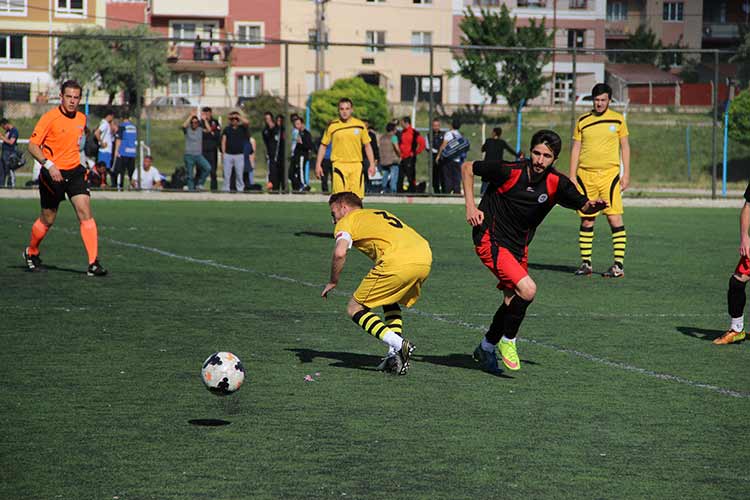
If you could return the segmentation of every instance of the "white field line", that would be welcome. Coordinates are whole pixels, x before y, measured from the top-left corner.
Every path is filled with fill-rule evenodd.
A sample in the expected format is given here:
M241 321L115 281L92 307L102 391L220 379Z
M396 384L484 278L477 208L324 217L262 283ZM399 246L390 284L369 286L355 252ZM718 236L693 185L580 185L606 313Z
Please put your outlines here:
M532 339L518 339L555 352L568 354L577 357L612 368L631 372L657 379L681 384L696 388L704 389L724 395L739 398L750 398L750 393L737 391L680 377L672 374L662 373L621 362L613 361L578 350L563 347L553 344ZM304 281L287 276L274 273L268 273L248 268L218 263L213 260L195 258L143 245L105 238L110 243L121 246L136 249L195 264L199 264L225 270L255 274L267 278L322 290L323 284ZM413 308L405 310L420 316L473 330L482 332L486 331L486 326L476 325L459 320L447 319L442 315L424 312ZM351 294L340 291L334 290L337 294L346 295Z

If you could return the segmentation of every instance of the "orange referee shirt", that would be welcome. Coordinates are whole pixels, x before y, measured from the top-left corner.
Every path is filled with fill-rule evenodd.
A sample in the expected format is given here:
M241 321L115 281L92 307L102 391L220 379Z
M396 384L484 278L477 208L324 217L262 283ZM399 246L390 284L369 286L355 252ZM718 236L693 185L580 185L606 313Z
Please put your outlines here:
M84 133L86 118L83 113L77 112L72 117L64 113L60 106L43 114L32 133L29 142L38 145L42 150L45 157L50 160L61 170L69 170L77 167L81 162L79 142Z

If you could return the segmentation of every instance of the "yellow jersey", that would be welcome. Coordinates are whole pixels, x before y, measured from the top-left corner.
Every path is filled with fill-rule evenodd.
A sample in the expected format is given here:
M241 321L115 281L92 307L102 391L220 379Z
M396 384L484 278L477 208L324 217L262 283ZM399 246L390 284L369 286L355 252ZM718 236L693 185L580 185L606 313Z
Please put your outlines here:
M355 117L351 117L345 122L337 119L330 122L321 140L321 144L326 145L332 144L331 159L332 163L342 162L347 163L362 162L362 146L371 142L365 123Z
M583 115L578 119L572 139L581 143L581 148L578 167L584 169L605 169L620 166L620 139L629 135L628 129L623 115L608 108L603 114L597 116L592 112Z
M397 266L416 264L431 264L432 256L429 244L422 236L391 213L384 210L366 209L357 209L350 212L338 221L334 230L336 241L343 239L349 242L349 247L353 246L365 254L377 264L391 264Z

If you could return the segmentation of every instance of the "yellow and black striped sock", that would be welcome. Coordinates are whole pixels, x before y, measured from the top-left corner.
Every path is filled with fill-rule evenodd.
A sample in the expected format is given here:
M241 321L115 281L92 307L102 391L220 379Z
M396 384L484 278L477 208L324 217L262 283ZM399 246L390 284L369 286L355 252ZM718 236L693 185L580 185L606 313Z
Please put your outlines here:
M385 318L385 322L392 331L398 335L402 336L403 328L403 322L401 310L398 304L393 304L389 305L383 306L383 309Z
M352 315L352 320L368 333L372 335L380 340L384 340L384 335L388 332L394 333L388 327L380 318L379 316L368 310L362 310Z
M592 251L594 236L594 227L585 227L582 225L579 230L579 245L581 261L591 264L592 258Z
M619 265L620 269L624 267L624 262L627 239L625 228L624 226L612 227L612 240L613 246L614 262Z

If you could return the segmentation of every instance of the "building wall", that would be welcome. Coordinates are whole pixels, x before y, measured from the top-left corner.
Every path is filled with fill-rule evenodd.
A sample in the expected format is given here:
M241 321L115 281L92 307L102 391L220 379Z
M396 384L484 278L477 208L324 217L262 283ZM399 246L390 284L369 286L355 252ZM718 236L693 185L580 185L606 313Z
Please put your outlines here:
M144 1L142 2L129 2L115 1L109 0L106 5L106 27L111 29L124 28L131 28L141 24L148 23L149 18L148 3Z

